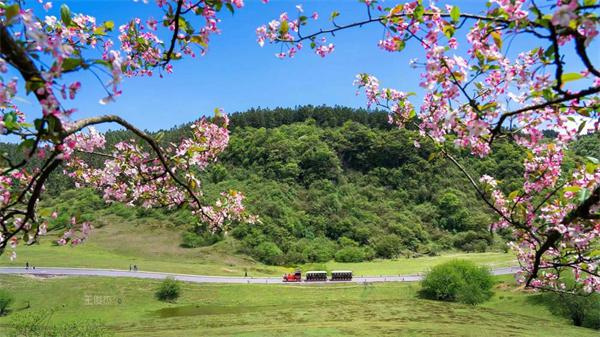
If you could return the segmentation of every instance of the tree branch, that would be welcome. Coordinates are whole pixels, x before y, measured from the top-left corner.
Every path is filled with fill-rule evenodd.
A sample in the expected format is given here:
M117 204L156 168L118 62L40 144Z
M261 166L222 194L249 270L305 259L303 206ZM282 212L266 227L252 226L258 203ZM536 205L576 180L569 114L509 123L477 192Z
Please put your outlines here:
M118 124L129 130L150 145L168 174L176 183L185 189L195 202L202 213L210 219L210 216L202 211L201 201L189 185L182 181L180 179L172 170L159 145L151 136L140 130L119 116L113 115L106 115L100 116L82 119L72 124L66 132L66 136L71 135L81 130L86 127L99 124L113 122Z

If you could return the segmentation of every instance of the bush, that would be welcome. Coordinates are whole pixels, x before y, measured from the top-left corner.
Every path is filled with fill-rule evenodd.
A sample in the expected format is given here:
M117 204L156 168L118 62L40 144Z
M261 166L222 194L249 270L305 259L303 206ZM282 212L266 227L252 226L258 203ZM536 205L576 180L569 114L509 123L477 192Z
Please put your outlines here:
M263 242L257 246L254 251L254 255L261 261L267 264L274 265L278 265L283 263L284 256L282 251L275 243L269 242Z
M6 315L8 307L13 303L14 299L14 298L8 291L0 289L0 316Z
M386 235L379 238L375 241L374 245L374 249L377 255L382 258L387 258L387 259L399 257L397 256L400 255L402 248L402 240L396 235L392 234L390 235Z
M574 325L594 329L600 329L600 294L579 294L547 293L542 295L545 302L553 314L562 316L570 319Z
M334 242L324 237L319 237L307 243L302 252L305 260L309 262L325 262L329 261L334 257L336 246Z
M481 303L489 299L492 295L493 280L490 271L485 267L478 266L470 261L462 260L454 260L434 267L428 272L421 284L421 295L426 298L447 301L455 301L473 305Z
M192 232L184 232L182 235L182 243L179 245L184 248L196 248L201 247L210 246L224 239L223 235L215 234L208 232L203 233L199 234Z
M180 285L178 281L171 277L167 277L160 285L155 294L155 296L158 300L168 302L175 302L179 298L181 291Z
M472 252L485 252L489 245L493 244L493 241L491 237L488 232L483 232L467 231L465 232L461 232L456 234L453 239L453 243L454 247L465 251Z
M361 262L365 260L365 255L363 249L359 247L346 247L339 250L335 255L335 261L340 262Z

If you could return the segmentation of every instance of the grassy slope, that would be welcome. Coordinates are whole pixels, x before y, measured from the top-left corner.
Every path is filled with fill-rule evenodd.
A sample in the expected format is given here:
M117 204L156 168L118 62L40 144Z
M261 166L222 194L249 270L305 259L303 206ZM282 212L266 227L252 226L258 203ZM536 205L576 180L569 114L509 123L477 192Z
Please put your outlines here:
M239 243L234 240L228 240L209 247L189 249L179 247L180 232L163 227L155 223L140 223L125 221L118 217L110 215L101 220L110 224L97 229L93 233L89 241L78 247L58 247L52 245L53 237L43 238L40 245L29 247L19 247L17 251L18 259L11 262L7 253L0 256L0 266L21 266L28 262L36 266L92 267L101 268L128 269L130 264L137 264L141 270L210 275L227 275L242 276L247 269L250 275L281 275L291 268L269 266L259 263L244 255L231 253ZM359 263L339 263L331 262L325 265L328 270L342 269L354 271L356 275L387 275L408 274L421 272L433 265L454 258L466 258L478 263L497 267L514 265L514 255L501 253L466 254L461 253L427 258L388 260Z
M130 279L87 278L66 278L36 279L13 276L1 276L0 283L18 297L14 308L22 308L28 300L32 310L51 307L60 307L53 320L100 319L119 335L134 336L154 335L169 336L219 335L262 336L333 336L337 335L466 336L597 336L597 331L570 326L567 321L553 316L543 307L532 303L533 295L519 291L508 285L508 277L501 278L506 282L496 287L496 294L490 302L478 307L424 300L415 297L418 284L377 284L369 286L344 284L323 286L289 285L211 285L185 284L182 298L175 304L160 303L152 297L157 281ZM104 305L86 305L86 296L108 296L110 300ZM0 332L4 329L13 314L0 319Z

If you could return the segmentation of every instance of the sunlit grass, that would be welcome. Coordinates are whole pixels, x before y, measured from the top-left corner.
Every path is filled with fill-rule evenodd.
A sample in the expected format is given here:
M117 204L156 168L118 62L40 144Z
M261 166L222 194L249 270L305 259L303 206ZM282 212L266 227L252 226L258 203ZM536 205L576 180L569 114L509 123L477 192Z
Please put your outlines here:
M159 302L152 295L159 281L132 279L117 279L84 277L36 279L13 276L1 276L0 283L18 297L14 308L24 308L28 302L31 310L54 307L59 309L53 318L57 321L100 319L119 335L128 336L158 335L165 336L204 336L227 335L252 336L339 336L344 335L367 336L381 335L404 336L597 336L597 331L573 327L567 320L550 315L547 308L529 300L535 295L518 290L509 284L510 277L496 278L504 282L496 287L494 297L487 303L476 307L452 303L424 300L417 297L418 284L396 283L365 285L346 284L338 285L243 285L184 284L182 297L174 304ZM16 311L0 320L0 331L4 330Z

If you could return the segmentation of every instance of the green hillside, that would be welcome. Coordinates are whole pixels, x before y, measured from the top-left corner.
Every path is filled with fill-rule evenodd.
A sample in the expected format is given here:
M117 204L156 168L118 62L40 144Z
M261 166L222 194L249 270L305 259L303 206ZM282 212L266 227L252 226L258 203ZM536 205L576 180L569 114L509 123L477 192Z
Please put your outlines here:
M327 262L333 259L339 262L357 262L380 258L413 257L438 254L447 251L479 252L504 250L508 233L490 234L488 228L494 217L477 197L462 173L448 161L438 156L432 145L426 142L415 148L416 131L392 128L387 122L385 113L340 107L303 106L290 109L256 109L231 115L231 142L219 161L203 174L205 197L210 200L216 198L221 191L236 189L247 195L246 205L251 212L260 216L261 223L252 225L242 224L231 229L229 235L236 239L235 252L248 255L264 263L274 265L290 265ZM74 189L66 176L59 173L53 176L42 204L45 212L59 210L60 217L51 224L56 231L69 226L70 215L103 224L97 213L117 215L126 220L142 223L150 222L178 233L178 242L182 247L196 248L211 245L225 238L222 232L213 235L186 210L168 211L131 208L118 204L106 205L98 194L89 190ZM519 187L524 154L508 141L498 140L492 156L481 160L472 158L466 153L454 153L473 175L489 174L498 178L504 192L511 192ZM600 143L597 135L584 138L576 143L565 161L565 166L573 166L577 156L597 154ZM187 125L156 132L156 137L167 143L184 137L190 131ZM106 132L108 146L133 137L129 133L122 131ZM103 158L89 155L86 160L94 165L102 165ZM15 148L4 143L3 148L17 156Z

